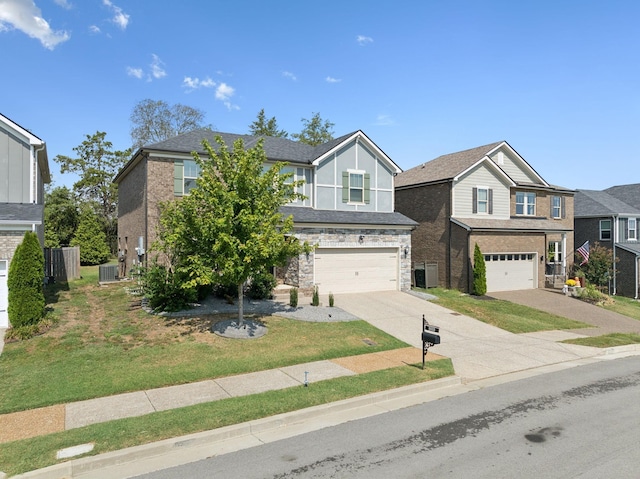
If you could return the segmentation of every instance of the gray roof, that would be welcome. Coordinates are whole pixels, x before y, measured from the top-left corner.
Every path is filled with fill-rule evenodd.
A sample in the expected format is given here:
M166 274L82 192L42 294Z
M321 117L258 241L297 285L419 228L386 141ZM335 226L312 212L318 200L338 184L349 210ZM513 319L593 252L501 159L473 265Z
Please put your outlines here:
M640 256L640 244L636 243L616 243L616 248L621 249L623 249L637 255L638 256Z
M395 181L395 186L398 187L448 180L452 179L484 157L495 148L505 142L501 141L462 151L441 156L435 159L405 171L396 176Z
M142 147L143 150L167 151L173 152L188 153L195 151L202 155L206 153L201 143L205 138L216 151L220 147L215 140L218 135L224 142L230 150L235 141L242 140L245 148L250 148L256 145L261 138L264 142L263 144L266 155L269 160L309 164L358 131L347 134L318 146L314 146L284 138L217 132L205 128L182 134L163 141Z
M640 210L640 183L623 185L614 186L604 190L612 196L625 203L639 210Z
M320 210L307 207L284 206L279 209L286 216L293 215L294 223L298 224L311 223L326 223L356 225L406 226L413 227L419 224L398 212L380 212L348 211Z
M496 230L526 232L566 232L573 231L573 228L564 226L556 220L548 219L518 218L511 218L506 220L475 218L453 218L454 221L463 225L472 230Z
M605 191L591 190L584 190L578 189L574 196L574 217L593 217L623 215L629 215L640 216L640 209L633 207Z
M44 205L40 204L16 203L0 203L0 223L9 224L15 224L19 223L28 224L42 224L43 219Z

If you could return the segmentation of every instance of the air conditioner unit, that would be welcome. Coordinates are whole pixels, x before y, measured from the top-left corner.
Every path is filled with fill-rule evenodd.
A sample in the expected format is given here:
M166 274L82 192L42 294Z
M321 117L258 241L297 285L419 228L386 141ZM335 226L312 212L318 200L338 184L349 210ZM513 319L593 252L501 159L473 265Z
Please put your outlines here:
M118 265L99 265L99 283L108 282L113 282L117 281Z

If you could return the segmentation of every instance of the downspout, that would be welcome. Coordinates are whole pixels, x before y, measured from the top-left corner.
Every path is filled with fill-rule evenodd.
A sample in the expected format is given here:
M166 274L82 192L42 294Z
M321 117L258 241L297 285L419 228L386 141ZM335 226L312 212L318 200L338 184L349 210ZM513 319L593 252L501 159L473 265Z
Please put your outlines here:
M638 265L640 257L640 256L636 255L635 268L635 295L634 299L639 300L638 289L639 273L638 269Z
M612 225L613 235L612 233L613 246L612 244L613 250L612 266L613 274L613 296L617 295L616 269L615 264L616 266L616 244L618 231L618 227L615 216L612 216ZM636 264L636 300L637 298L637 266Z

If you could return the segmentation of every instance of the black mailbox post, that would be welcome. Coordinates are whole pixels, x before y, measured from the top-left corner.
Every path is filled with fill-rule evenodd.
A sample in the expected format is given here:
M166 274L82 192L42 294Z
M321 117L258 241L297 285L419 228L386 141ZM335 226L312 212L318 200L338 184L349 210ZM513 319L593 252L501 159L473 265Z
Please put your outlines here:
M422 369L424 369L425 365L426 356L428 351L428 348L437 344L440 344L440 338L439 334L434 334L439 332L439 327L434 325L430 325L423 314L423 329L422 333L423 353L423 362Z

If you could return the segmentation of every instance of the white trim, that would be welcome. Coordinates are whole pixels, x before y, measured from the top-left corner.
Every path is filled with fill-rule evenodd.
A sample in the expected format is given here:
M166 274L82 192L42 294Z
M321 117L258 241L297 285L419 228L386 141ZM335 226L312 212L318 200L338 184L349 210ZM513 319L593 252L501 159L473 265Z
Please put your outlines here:
M491 150L487 154L487 158L494 152L499 149L504 147L508 149L518 160L522 162L527 169L540 181L540 183L547 187L551 186L529 165L529 163L522 157L505 141L504 141Z
M475 207L476 211L476 214L481 215L489 215L489 187L485 186L476 185L476 203ZM479 192L482 190L486 192L485 206L486 204L486 211L483 212L479 211L479 206L480 202L479 197Z
M461 177L472 171L474 169L484 163L505 179L509 186L513 187L517 186L517 185L512 178L508 176L505 172L494 163L489 156L485 156L458 174L453 178L453 182L459 182Z

